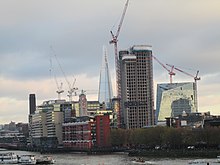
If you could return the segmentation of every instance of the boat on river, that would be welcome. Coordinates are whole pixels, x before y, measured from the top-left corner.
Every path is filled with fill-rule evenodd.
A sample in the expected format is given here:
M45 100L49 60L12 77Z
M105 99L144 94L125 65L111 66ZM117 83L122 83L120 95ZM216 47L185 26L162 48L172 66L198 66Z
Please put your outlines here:
M9 153L0 153L0 164L17 164L18 162L18 158L16 154L12 152L7 152Z
M187 163L190 164L195 165L193 164L202 165L207 165L208 163L206 160L202 159L198 159L194 160Z
M137 165L155 165L155 163L148 161L146 161L142 158L134 158L136 159L132 159L131 163L132 161L132 164Z
M36 159L36 164L54 164L55 162L55 160L50 156L41 156Z
M21 155L19 156L18 157L18 163L23 164L27 164L25 165L32 164L30 165L36 164L36 160L35 155Z

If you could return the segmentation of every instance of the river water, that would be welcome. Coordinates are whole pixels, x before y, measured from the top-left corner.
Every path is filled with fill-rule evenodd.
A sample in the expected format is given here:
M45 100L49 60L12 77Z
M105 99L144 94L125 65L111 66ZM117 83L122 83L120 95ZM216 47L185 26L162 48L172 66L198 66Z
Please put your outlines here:
M126 153L118 153L103 155L88 155L84 153L63 153L61 154L50 154L54 159L56 161L55 165L130 165L135 164L132 161L133 157L129 157ZM188 165L190 161L199 160L209 162L209 165L220 165L220 163L217 163L217 159L198 159L186 158L178 159L160 158L150 158L144 157L143 159L150 164L159 165ZM16 151L9 151L15 153L19 155L28 154L40 155L41 154L36 152ZM0 153L3 152L10 152L8 151L0 151Z

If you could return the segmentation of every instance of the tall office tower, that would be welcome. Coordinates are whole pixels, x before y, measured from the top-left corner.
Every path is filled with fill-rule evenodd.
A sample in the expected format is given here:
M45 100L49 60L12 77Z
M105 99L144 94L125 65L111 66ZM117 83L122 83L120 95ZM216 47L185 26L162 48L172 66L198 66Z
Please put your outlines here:
M30 94L29 97L29 114L34 114L34 113L36 109L36 101L35 94Z
M104 102L106 106L106 109L111 109L112 105L111 104L112 94L113 96L112 91L112 86L110 77L108 64L107 57L107 51L105 47L103 47L103 51L104 53L102 65L100 72L99 89L98 100L101 104L102 103Z
M169 84L171 83L158 84L157 87L157 92L156 111L156 123L159 124L164 121L165 123L166 117L176 117L182 114L183 113L189 113L196 112L196 96L195 92L196 88L194 82L187 82L185 83L175 83Z
M128 51L120 51L119 54L120 74L121 78L120 82L121 86L121 109L120 107L121 115L121 120L120 118L121 123L124 127L129 129L132 128L140 128L154 125L154 106L153 83L153 75L152 52L152 47L147 45L135 45Z

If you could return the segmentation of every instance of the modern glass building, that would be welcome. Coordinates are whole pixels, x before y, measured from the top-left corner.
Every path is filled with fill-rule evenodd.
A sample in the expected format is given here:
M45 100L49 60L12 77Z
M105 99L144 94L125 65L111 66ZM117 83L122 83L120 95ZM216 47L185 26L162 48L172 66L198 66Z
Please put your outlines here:
M103 49L103 53L104 51L103 57L102 68L101 66L100 75L99 86L98 101L101 103L105 103L106 107L106 109L110 109L112 108L112 104L111 101L113 96L111 80L109 70L107 56L107 50L104 46Z
M186 82L184 83L170 83L158 84L157 87L157 91L156 110L156 123L160 122L164 122L166 117L176 117L180 115L184 112L189 113L196 112L196 98L195 100L196 94L195 82Z

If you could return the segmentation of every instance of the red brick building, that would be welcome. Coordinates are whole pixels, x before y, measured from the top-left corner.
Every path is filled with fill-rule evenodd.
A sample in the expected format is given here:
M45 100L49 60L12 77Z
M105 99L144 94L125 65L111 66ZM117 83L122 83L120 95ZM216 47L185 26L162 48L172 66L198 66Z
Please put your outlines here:
M110 134L110 122L109 115L98 115L100 116L95 116L96 130L96 147L106 147L110 146L110 140L109 142Z
M87 149L91 149L95 141L95 137L94 139L93 134L94 131L91 130L93 130L94 122L90 121L85 121L87 122L83 122L65 123L63 125L63 146L66 148L77 149L82 150Z
M79 150L85 150L90 149L93 147L106 147L110 146L109 138L110 136L110 122L109 115L99 115L94 118L87 121L76 122L68 123L63 123L62 128L63 126L63 144L64 148L74 149Z

